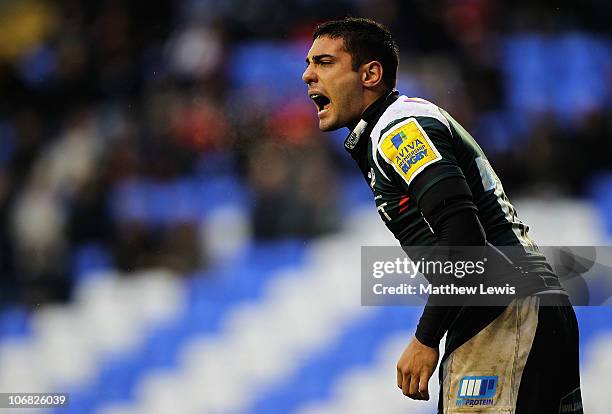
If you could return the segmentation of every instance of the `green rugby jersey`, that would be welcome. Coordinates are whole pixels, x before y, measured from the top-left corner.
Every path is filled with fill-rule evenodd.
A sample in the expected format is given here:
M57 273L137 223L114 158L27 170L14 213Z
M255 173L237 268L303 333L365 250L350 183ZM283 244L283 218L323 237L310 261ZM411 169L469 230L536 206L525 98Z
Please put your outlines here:
M396 90L370 106L346 139L344 146L357 163L373 194L377 209L383 221L402 246L428 246L436 243L436 237L420 210L417 201L431 187L447 177L456 176L465 178L471 190L478 217L484 229L488 242L496 246L517 246L511 259L526 272L533 276L530 281L530 292L560 289L559 280L528 234L529 227L521 221L505 193L502 185L481 148L470 134L444 110L423 99L400 96ZM431 165L441 165L440 173L430 178L416 190L411 185L416 177Z

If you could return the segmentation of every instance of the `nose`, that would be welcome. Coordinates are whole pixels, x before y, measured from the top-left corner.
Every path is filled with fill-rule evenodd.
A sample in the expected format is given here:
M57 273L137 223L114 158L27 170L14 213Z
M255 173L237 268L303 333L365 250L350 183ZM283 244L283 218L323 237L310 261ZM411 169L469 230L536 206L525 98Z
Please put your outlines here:
M308 65L302 75L302 78L304 82L308 85L316 80L315 74L313 70L312 69L311 65Z

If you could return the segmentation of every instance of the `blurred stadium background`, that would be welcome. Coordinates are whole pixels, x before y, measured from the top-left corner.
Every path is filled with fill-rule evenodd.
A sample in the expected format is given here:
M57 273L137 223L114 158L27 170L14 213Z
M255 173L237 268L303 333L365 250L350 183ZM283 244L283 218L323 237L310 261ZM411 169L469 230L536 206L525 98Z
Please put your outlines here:
M611 3L601 0L551 2L466 0L428 1L370 0L196 0L166 1L2 0L0 12L0 392L69 392L70 407L56 412L118 414L147 413L302 413L433 413L434 402L416 403L403 397L395 385L395 362L412 334L419 308L364 308L359 305L359 246L395 244L376 214L368 189L341 145L346 131L323 135L316 129L315 112L300 78L313 27L322 20L349 15L372 17L390 26L401 47L400 91L437 102L476 134L538 243L553 245L607 245L612 241L612 62L610 29ZM577 308L582 340L583 392L587 414L612 413L612 308Z

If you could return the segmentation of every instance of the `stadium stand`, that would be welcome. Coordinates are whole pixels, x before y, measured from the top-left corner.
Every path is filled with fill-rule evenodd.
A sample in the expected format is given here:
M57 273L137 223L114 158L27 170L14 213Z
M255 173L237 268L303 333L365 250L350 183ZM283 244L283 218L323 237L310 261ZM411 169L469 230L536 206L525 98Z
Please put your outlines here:
M409 336L419 313L417 308L364 308L359 305L359 263L355 258L361 244L393 244L389 234L379 226L378 217L366 206L355 210L342 232L305 245L302 241L285 241L248 246L216 269L181 279L167 272L147 271L128 279L112 273L100 273L81 280L72 304L50 306L34 314L30 321L17 311L4 313L4 333L0 349L2 389L70 392L70 407L56 412L119 414L148 412L215 413L299 413L370 412L376 407L387 412L428 412L433 405L405 400L393 385L395 359ZM605 413L608 406L602 391L611 379L605 364L609 361L612 309L576 308L581 326L585 397L590 412ZM600 236L595 218L591 223L577 222L575 227L592 238ZM576 204L553 211L557 220L576 216ZM534 224L547 237L556 236L555 229L544 222ZM526 217L542 210L527 203L520 203Z

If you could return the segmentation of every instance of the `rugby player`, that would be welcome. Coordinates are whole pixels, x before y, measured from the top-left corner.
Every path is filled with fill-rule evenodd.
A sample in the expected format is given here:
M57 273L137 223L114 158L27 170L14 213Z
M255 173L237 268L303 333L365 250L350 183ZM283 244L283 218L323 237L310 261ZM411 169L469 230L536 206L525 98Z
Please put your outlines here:
M400 95L395 89L399 49L385 26L368 19L347 18L321 24L315 29L302 78L316 108L320 130L329 131L344 127L351 131L343 144L357 164L372 191L379 215L402 246L516 246L523 254L509 260L521 284L520 293L508 304L501 306L439 306L428 300L413 337L397 363L396 384L411 399L429 400L428 383L438 363L440 339L446 334L445 352L440 363L438 413L511 413L515 414L582 413L578 355L578 327L573 309L557 277L528 235L528 226L520 221L499 180L482 150L468 132L444 110L423 99Z

